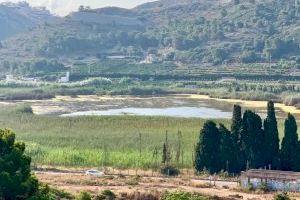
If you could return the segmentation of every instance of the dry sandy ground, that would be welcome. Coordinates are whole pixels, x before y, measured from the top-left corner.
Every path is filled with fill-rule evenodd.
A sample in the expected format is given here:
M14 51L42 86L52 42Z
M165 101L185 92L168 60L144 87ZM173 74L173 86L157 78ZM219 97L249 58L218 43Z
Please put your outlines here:
M267 101L254 101L248 100L230 99L226 99L212 98L207 95L188 95L187 98L196 99L207 99L214 100L222 102L230 103L235 104L239 104L246 107L255 108L265 108L267 105ZM276 108L280 109L285 112L295 114L300 114L300 110L293 106L287 106L282 103L276 103L275 106Z
M32 105L35 114L45 114L53 112L67 112L63 106L53 105L51 103L64 102L100 102L112 100L116 101L116 100L120 101L129 100L142 100L153 99L157 98L158 99L163 98L158 96L156 97L150 97L128 96L109 96L105 95L101 96L93 95L78 95L76 98L68 96L58 96L52 99L48 100L36 100L22 101L29 103L45 102L47 101L49 105L46 106L45 104L41 105ZM267 104L267 101L254 101L234 99L225 99L213 98L207 95L200 95L180 94L175 95L169 95L175 98L201 100L212 100L225 103L232 104L238 104L245 107L250 108L266 108ZM275 103L275 107L287 113L300 114L300 110L293 106L287 106L281 103Z
M159 194L172 191L184 191L193 192L205 195L224 197L230 197L233 199L249 199L254 200L264 199L269 200L273 199L274 193L267 194L249 193L242 192L238 190L238 186L236 182L216 182L216 186L210 186L209 181L190 178L170 178L156 177L118 176L109 176L100 178L90 177L83 174L77 173L72 174L68 173L35 172L41 182L46 183L53 187L62 189L73 194L75 194L81 191L88 191L94 194L98 194L104 190L111 190L117 194L139 192L144 193ZM295 199L300 199L300 194L289 194Z

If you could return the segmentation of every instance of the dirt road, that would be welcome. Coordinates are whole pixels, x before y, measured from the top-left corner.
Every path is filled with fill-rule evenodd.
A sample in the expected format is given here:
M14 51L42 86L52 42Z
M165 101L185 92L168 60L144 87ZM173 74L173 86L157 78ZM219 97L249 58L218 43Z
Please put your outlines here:
M88 191L94 194L97 194L104 190L111 190L117 194L137 192L150 193L161 193L173 191L184 191L193 192L205 195L224 197L230 197L233 199L249 199L254 200L264 199L269 200L273 199L274 193L265 194L247 193L239 191L237 182L227 181L216 181L214 187L214 181L204 180L193 178L177 178L155 177L123 176L107 176L98 178L87 176L82 172L75 172L71 173L61 172L51 172L35 172L40 181L48 184L52 186L66 191L75 194L81 191ZM291 194L294 199L300 199L299 194Z

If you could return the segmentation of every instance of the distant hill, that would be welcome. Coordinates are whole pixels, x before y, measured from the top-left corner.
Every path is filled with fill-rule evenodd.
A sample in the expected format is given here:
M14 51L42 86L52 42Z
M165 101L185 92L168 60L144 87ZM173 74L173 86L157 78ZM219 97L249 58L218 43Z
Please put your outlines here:
M56 17L50 14L50 12L42 8L34 8L30 7L27 3L23 2L17 4L11 3L4 3L0 4L0 40L9 37L14 36L14 35L28 30L35 27L40 24L53 21Z
M271 63L289 67L300 67L300 0L162 0L155 2L147 3L130 10L112 7L100 9L89 9L85 8L68 16L35 28L25 34L21 34L3 41L0 50L0 59L4 61L22 63L35 59L58 59L62 62L69 64L72 60L90 58L102 58L107 55L120 55L144 59L149 54L155 55L156 62L163 63L170 62L183 64L197 64L213 66L225 64L232 65L243 63Z

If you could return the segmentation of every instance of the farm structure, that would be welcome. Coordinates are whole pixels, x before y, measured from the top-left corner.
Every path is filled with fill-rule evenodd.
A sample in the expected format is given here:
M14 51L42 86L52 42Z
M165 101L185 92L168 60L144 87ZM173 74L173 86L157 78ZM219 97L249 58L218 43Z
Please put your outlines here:
M241 186L245 188L254 187L254 188L258 188L262 186L266 186L271 190L279 191L300 192L300 173L297 172L285 171L268 170L258 169L256 170L252 169L241 173Z

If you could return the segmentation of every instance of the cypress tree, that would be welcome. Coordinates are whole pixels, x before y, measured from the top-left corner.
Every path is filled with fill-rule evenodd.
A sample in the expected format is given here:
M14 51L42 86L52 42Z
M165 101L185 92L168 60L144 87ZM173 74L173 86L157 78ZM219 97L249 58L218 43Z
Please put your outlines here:
M222 124L219 125L219 130L221 138L220 145L220 151L221 165L223 170L228 172L231 173L235 173L239 172L239 170L236 166L236 154L237 152L235 151L234 140L230 131Z
M196 146L195 153L195 168L198 172L203 170L206 169L211 173L216 173L220 171L221 170L220 159L220 134L218 129L216 125L213 121L207 121L200 132L199 141Z
M242 113L241 106L237 105L234 105L233 110L232 122L231 129L232 134L236 143L238 143L238 141L240 138L240 134L242 123Z
M241 149L242 147L243 163L243 169L245 169L248 162L248 167L253 168L259 168L264 167L265 160L264 153L264 132L262 128L262 121L259 115L251 111L248 110L244 113L243 117L241 135L242 144Z
M165 142L163 145L162 159L162 163L165 164L167 163L167 148Z
M241 137L242 119L242 110L241 106L237 105L234 105L233 110L232 123L231 128L232 138L234 143L233 144L234 149L236 158L235 165L235 169L232 171L239 172L244 169L244 158L243 153L241 148L242 146L241 142Z
M280 158L279 141L279 136L278 132L277 121L275 112L274 103L270 101L267 106L267 117L264 121L265 140L264 145L265 149L264 154L266 159L266 163L265 164L268 168L270 165L272 169L279 169L280 162L279 156Z
M289 113L287 119L285 120L284 127L284 137L282 141L281 148L281 169L286 171L290 171L297 168L297 166L295 166L297 159L297 155L296 154L298 146L297 124L294 116Z

